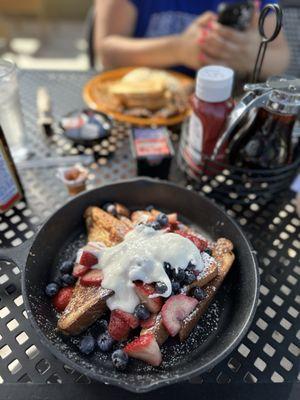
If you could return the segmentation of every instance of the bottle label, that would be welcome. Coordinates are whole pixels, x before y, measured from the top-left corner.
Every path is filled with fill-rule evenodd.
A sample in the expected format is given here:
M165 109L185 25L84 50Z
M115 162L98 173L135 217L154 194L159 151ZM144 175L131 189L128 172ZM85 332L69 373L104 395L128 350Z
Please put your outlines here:
M137 157L160 156L170 156L171 152L169 146L169 142L168 135L166 131L160 128L155 129L147 128L136 128L134 131L134 143Z
M5 155L4 148L0 141L0 211L6 211L14 202L20 198L20 194L18 186L13 174L9 167L8 160Z
M193 112L192 114L189 121L188 128L188 137L187 142L188 150L190 154L195 162L201 162L202 157L201 156L202 149L203 135L203 126L201 121Z

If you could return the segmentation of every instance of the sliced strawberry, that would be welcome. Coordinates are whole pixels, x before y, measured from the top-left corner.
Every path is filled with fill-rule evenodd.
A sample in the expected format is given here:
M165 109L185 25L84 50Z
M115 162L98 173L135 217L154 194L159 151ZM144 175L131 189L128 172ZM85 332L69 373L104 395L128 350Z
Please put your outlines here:
M159 366L162 361L162 357L160 349L155 338L153 334L146 334L139 337L131 342L125 346L124 351L131 357L139 359L153 366Z
M80 280L80 283L84 286L100 286L103 279L103 274L102 270L94 269L92 270L90 270L83 275Z
M197 236L190 233L185 232L178 230L174 232L192 241L195 245L200 251L204 251L208 246L208 242L204 239L202 239Z
M179 331L181 327L180 322L190 314L194 310L198 303L197 299L181 294L175 295L170 297L163 306L161 312L163 324L168 331L171 336L175 336Z
M177 224L178 220L178 216L177 213L173 213L171 214L167 214L168 220L170 224Z
M154 286L150 284L145 284L142 282L136 282L135 284L135 288L136 292L142 303L144 303L149 311L153 313L158 313L162 307L163 303L163 299L161 297L149 298L149 295L152 295L155 291Z
M85 266L80 264L75 264L74 268L73 269L73 276L78 277L79 277L83 276L86 272L90 270L90 267Z
M141 328L145 329L152 328L150 327L154 326L155 322L156 322L157 314L151 314L151 315L148 319L143 321L142 319L140 322L140 324Z
M117 341L122 341L127 339L130 330L130 326L128 324L124 319L119 316L115 309L111 313L108 329L108 331L112 338Z
M61 288L55 296L53 297L52 302L57 311L60 312L64 311L68 304L72 296L73 292L73 287L68 286L70 287Z
M98 258L92 253L88 251L84 250L83 250L80 258L78 261L78 263L82 265L90 268L94 265L98 263Z
M139 321L134 315L121 310L115 310L115 315L124 320L130 328L134 329L138 327L139 325Z

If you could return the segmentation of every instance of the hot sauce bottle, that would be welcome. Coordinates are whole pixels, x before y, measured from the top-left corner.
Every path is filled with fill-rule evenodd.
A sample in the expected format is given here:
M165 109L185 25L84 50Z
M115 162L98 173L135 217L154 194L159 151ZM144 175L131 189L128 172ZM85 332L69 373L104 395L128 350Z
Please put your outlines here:
M1 127L0 125L0 214L7 211L17 202L24 196L24 192L15 166L9 150L8 145Z
M183 157L188 164L196 173L203 170L203 163L204 159L212 154L216 143L223 131L225 127L227 119L233 108L234 103L231 97L234 73L232 69L220 66L208 66L199 70L197 74L195 94L191 98L192 113L189 121L186 125L184 129L181 146ZM222 153L218 158L222 159Z

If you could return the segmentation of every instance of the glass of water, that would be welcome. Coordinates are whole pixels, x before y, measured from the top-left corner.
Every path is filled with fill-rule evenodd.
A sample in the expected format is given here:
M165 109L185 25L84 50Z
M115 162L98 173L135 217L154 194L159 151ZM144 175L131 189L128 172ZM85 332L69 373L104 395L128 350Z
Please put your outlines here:
M30 154L26 146L28 138L26 136L25 128L23 123L17 78L17 69L15 63L0 58L0 123L14 160L17 163L28 158Z

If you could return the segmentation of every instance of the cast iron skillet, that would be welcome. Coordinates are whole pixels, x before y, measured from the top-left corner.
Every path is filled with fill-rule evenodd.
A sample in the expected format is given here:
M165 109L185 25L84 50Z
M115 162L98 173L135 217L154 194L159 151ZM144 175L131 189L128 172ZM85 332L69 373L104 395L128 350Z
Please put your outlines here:
M146 392L162 386L181 381L204 372L214 366L233 350L245 334L253 318L257 303L259 282L256 259L250 244L237 224L220 208L207 198L173 184L145 178L141 178L107 185L90 191L76 197L53 214L45 223L31 241L17 248L0 250L0 259L14 261L22 270L22 292L29 319L46 347L63 362L94 379L135 392ZM217 298L193 334L183 345L174 340L169 340L163 349L164 362L160 368L153 368L135 360L131 362L127 372L116 372L112 366L108 355L103 354L98 351L91 356L83 356L77 348L78 338L67 338L59 334L56 330L57 317L48 298L44 294L45 285L55 277L60 260L68 258L85 232L83 214L86 208L91 205L100 205L108 201L118 201L130 207L144 207L151 204L165 211L175 212L198 227L207 235L213 239L224 236L228 238L234 243L236 260L224 284L217 294ZM97 322L92 328L92 333L97 333Z

